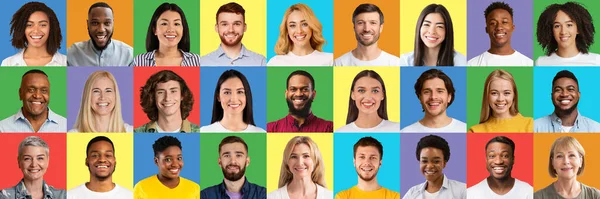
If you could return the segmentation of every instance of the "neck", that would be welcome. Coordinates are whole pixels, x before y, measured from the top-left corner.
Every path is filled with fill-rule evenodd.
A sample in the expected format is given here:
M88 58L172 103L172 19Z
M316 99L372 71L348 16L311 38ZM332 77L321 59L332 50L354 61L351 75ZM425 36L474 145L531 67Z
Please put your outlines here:
M157 122L160 128L165 131L170 132L172 132L176 130L181 128L183 120L181 117L181 114L175 114L168 116L166 116L159 114L159 117Z
M563 179L559 178L555 183L554 181L554 186L557 192L561 195L567 196L569 198L577 196L581 192L581 188L580 183L575 179L577 178Z
M91 179L90 177L90 182L86 183L85 186L90 190L96 192L107 192L112 191L115 187L116 186L112 181L112 176L108 177L108 178L101 180L97 178L92 177Z
M49 114L48 110L44 113L36 116L28 114L26 111L22 111L22 112L24 116L29 122L32 126L34 130L34 132L36 132L40 129L43 124L47 119Z
M488 52L492 54L499 55L511 55L516 51L511 47L510 43L508 43L502 46L494 46L493 43L489 45L494 47L490 47L490 49L488 49Z
M364 61L368 61L373 60L379 57L382 51L378 46L377 43L375 43L369 46L363 46L362 44L358 44L357 48L355 48L352 52L353 56L358 59Z
M576 120L578 115L578 111L576 107L574 110L569 113L567 113L563 111L559 111L555 110L555 114L561 119L563 127L564 126L574 126L574 124Z
M492 191L499 194L500 195L504 195L504 194L509 192L513 187L515 182L515 178L509 177L508 177L505 179L498 179L494 178L491 176L490 175L487 179L488 185Z
M380 124L383 120L381 117L379 117L378 113L374 112L376 113L359 113L357 118L354 122L357 127L364 128L372 128Z
M157 50L155 54L155 57L163 58L166 57L182 57L182 55L177 46L169 46L171 47L165 46L160 46Z
M428 113L426 113L423 119L419 121L422 125L427 127L430 128L439 128L444 127L448 125L452 122L452 118L451 118L447 116L445 110L444 112L438 115L434 116Z
M24 179L24 184L26 188L28 193L32 195L36 193L39 193L39 195L43 195L43 179L39 178L41 179L31 180L33 181L25 180Z
M107 132L109 128L110 122L110 115L106 115L98 116L97 114L95 121L95 130L98 132Z
M316 194L317 190L317 187L310 177L299 178L293 178L291 182L287 185L288 192L298 193L299 192L303 196L314 194Z
M168 178L164 177L159 174L158 175L158 180L165 186L172 189L178 186L180 181L180 177L172 178Z
M243 119L243 115L240 113L231 113L229 114L224 114L222 119L219 121L222 126L226 129L232 131L240 131L245 130L248 126L248 124L244 123Z
M292 49L292 53L298 56L304 56L310 54L314 52L314 49L309 45L305 45L301 46L294 46Z
M362 179L359 176L357 187L359 189L366 192L379 190L381 187L378 183L377 177L375 177L371 180L370 181L366 181Z
M46 45L43 46L39 47L29 47L25 48L23 57L45 57L52 56L47 52Z
M231 181L227 179L224 179L226 189L230 192L237 193L239 193L241 190L244 184L245 180L245 176L243 176L243 177L236 181Z
M572 45L572 46L564 48L559 47L557 51L556 52L557 55L563 58L568 58L573 57L580 53L576 46L574 45Z
M442 174L439 178L435 179L432 181L427 180L427 182L426 191L430 193L434 193L440 190L443 184L443 181L444 177Z
M424 52L424 65L427 66L436 66L437 64L438 57L440 48L441 48L439 44L437 47L431 48L426 47L425 51Z
M513 117L509 112L506 112L501 114L493 113L493 117L499 119L509 119Z
M236 58L240 55L242 47L242 43L241 42L235 45L231 46L230 46L222 44L221 43L221 47L227 56L228 57L234 59L232 58Z

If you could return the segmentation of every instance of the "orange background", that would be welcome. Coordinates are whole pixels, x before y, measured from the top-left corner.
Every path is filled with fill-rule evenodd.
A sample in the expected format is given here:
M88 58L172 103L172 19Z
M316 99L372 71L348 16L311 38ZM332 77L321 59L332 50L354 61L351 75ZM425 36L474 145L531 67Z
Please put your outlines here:
M353 49L357 46L352 20L352 14L357 6L363 3L371 3L377 5L383 13L384 19L383 29L380 35L378 43L379 48L391 54L400 57L400 14L399 16L400 5L399 1L367 0L334 0L334 58L337 58Z
M89 37L87 27L88 11L91 5L99 1L97 0L67 0L67 41L67 47L70 47L74 43L89 40ZM112 38L126 43L131 46L133 46L133 0L101 0L106 3L113 9L114 23L113 36Z
M585 158L585 166L584 171L581 176L576 177L578 181L586 185L597 188L600 187L600 180L598 179L600 176L600 157L600 147L597 143L600 138L600 134L594 133L589 134L581 133L570 133L566 134L534 134L534 145L536 146L534 150L534 161L533 165L535 169L533 170L534 178L534 192L544 188L558 179L556 178L551 178L548 172L548 165L551 146L556 139L562 136L571 136L576 138L583 147L586 153Z
M134 92L133 97L134 101L133 105L134 115L134 129L150 121L140 105L140 88L145 85L148 78L154 74L162 70L170 70L174 72L180 76L185 80L187 85L191 91L193 95L194 102L192 110L189 114L187 119L192 123L199 125L200 123L200 68L198 67L134 67Z
M529 133L529 134L503 133L505 134L479 134L471 133L467 135L467 187L470 187L480 182L490 175L487 169L485 146L489 140L496 136L505 136L511 139L515 144L515 158L511 176L529 184L533 185L532 164L533 166L533 135Z

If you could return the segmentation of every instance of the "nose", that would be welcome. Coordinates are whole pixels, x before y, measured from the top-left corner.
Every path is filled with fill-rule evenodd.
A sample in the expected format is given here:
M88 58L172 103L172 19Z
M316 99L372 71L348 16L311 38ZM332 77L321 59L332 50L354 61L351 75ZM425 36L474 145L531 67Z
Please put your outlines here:
M165 101L170 101L174 96L175 95L167 91L164 98Z
M496 156L494 160L494 163L497 164L502 164L503 163L503 159L499 156Z

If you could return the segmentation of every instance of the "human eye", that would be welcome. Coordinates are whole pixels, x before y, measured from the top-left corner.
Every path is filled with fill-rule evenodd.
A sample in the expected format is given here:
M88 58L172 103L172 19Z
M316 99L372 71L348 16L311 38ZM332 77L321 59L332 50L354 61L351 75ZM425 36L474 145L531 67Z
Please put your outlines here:
M175 26L181 26L181 23L175 23Z
M494 91L493 90L490 94L494 96L495 96L499 93L495 91Z
M33 23L28 23L27 22L26 27L30 27L33 26Z
M92 24L91 25L95 26L99 25L99 22L94 21L90 23Z
M505 91L504 94L506 96L510 95L512 93L509 91Z
M41 93L43 94L47 94L48 93L48 89L41 89Z
M104 25L106 26L110 26L111 24L111 22L105 22Z
M567 24L567 27L573 27L573 24Z
M294 24L290 24L289 27L291 28L295 28L297 26Z
M358 89L357 92L362 93L366 92L365 91L365 90L361 88L362 89Z
M298 158L297 155L292 155L291 154L290 159L297 159Z
M306 158L310 158L310 156L308 155L304 155L301 157Z
M183 157L178 157L177 159L178 161L182 161L183 159Z
M108 88L107 87L106 92L110 92L109 93L114 91L112 90L114 89Z
M37 160L42 161L40 160L44 160L44 157L40 157L42 156L38 157L37 156Z
M228 95L232 93L229 91L224 91L223 94Z
M167 162L171 162L173 160L170 158L165 158L165 160L163 161Z
M553 28L555 28L555 29L560 27L560 25L558 24L554 24Z
M240 94L244 94L245 92L241 90L236 93Z
M303 28L304 27L308 27L309 26L308 23L302 23Z
M373 92L371 93L379 93L379 90L375 89L371 91Z

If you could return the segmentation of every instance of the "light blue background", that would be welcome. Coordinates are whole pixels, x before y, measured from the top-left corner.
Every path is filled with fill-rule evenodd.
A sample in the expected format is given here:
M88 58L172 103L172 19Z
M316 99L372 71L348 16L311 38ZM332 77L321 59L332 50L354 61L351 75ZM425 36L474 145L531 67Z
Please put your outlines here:
M534 118L537 119L550 114L554 111L554 106L551 99L552 85L552 81L555 75L562 70L568 70L572 72L578 80L580 93L581 93L578 108L579 112L584 116L597 121L600 119L600 113L597 109L597 100L600 99L600 94L597 90L598 78L597 74L600 74L600 68L596 67L534 67Z
M134 184L137 184L141 180L159 173L158 167L154 162L154 152L152 146L157 139L167 135L175 137L181 142L184 164L180 174L180 176L199 184L200 180L200 150L199 146L200 140L200 134L196 133L187 134L179 133L136 133L134 136Z
M201 76L200 80L201 90L200 88L202 98L200 102L201 117L201 126L211 125L210 124L212 116L214 97L214 91L219 78L224 71L231 69L237 70L243 74L249 82L252 93L253 113L254 119L256 126L266 130L266 67L202 67L201 70Z
M267 6L267 45L266 49L267 53L267 62L271 58L276 55L274 49L276 43L279 37L279 28L283 19L284 14L290 6L297 3L301 3L305 4L312 9L320 23L322 24L322 34L326 41L323 47L323 52L333 53L333 1L309 0L305 0L303 1L268 1Z
M377 179L380 185L393 191L399 192L400 184L400 150L399 146L400 142L400 134L370 133L334 133L334 180L335 184L334 189L334 194L352 187L358 183L358 178L353 162L354 156L353 147L356 142L363 137L370 136L382 143L383 147L383 153L382 164L379 169L377 176Z
M415 92L414 85L422 73L430 69L430 67L401 67L401 96L401 117L400 119L401 129L422 119L424 116L420 102ZM448 107L447 112L448 116L459 120L466 123L466 67L436 67L450 77L455 89L455 98L452 104Z
M12 37L10 34L10 23L15 12L26 3L31 1L27 0L7 0L2 2L2 6L0 6L0 18L2 21L0 22L4 27L0 33L0 46L3 46L0 49L0 58L2 60L19 52L19 49L14 48L11 44ZM59 20L61 31L62 36L61 47L58 51L62 54L66 55L66 37L67 39L66 30L66 0L35 0L44 3L53 10Z

